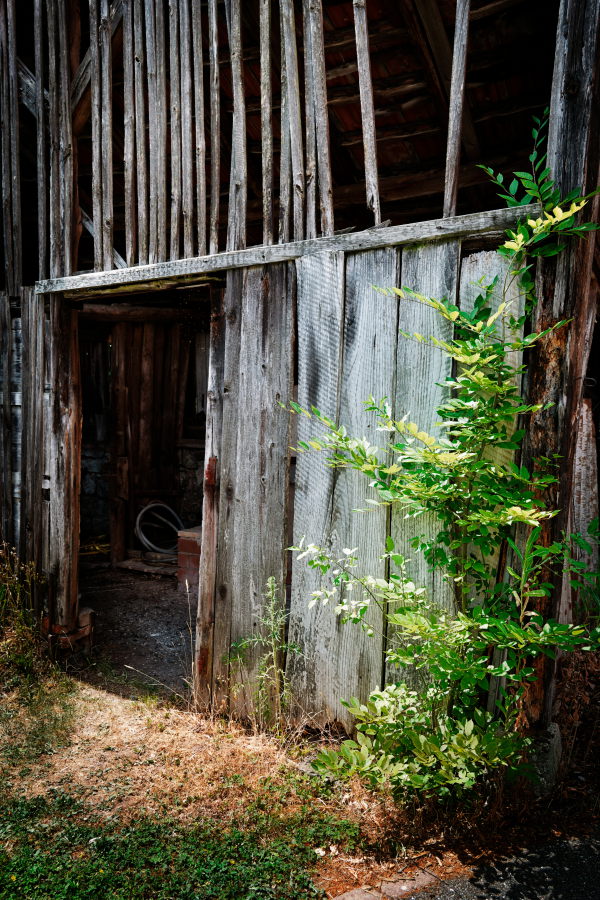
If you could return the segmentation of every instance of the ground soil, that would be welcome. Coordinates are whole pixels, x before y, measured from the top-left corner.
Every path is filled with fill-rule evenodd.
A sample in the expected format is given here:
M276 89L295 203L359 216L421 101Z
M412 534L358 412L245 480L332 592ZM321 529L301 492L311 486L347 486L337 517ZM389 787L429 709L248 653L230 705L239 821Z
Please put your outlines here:
M140 574L96 564L82 568L80 577L81 605L95 610L94 634L91 661L82 660L80 656L74 662L82 678L93 683L113 682L113 687L126 695L131 695L143 685L180 698L188 698L192 660L191 655L195 617L191 596L179 590L175 577Z
M193 618L187 596L178 592L174 580L95 567L81 574L82 604L96 609L95 643L91 658L71 657L65 664L76 680L72 729L68 742L19 771L18 792L31 796L54 790L72 792L106 818L126 820L142 813L157 817L167 813L186 822L207 819L230 823L275 784L291 808L304 802L292 789L286 795L291 775L310 772L309 761L324 740L283 743L263 734L250 734L241 724L222 718L202 718L191 710L186 682L190 671L190 623ZM317 883L330 899L356 888L376 891L383 881L401 878L416 885L421 872L434 878L442 893L426 888L426 896L521 897L515 892L469 893L482 864L513 857L523 847L542 847L550 839L564 840L597 833L599 814L597 753L600 746L600 656L590 656L565 664L558 710L570 766L552 799L536 806L517 805L518 825L508 815L473 806L456 816L422 807L399 811L387 797L367 791L360 783L338 784L328 797L314 796L324 814L357 822L364 838L364 851L350 854L335 846L315 848Z

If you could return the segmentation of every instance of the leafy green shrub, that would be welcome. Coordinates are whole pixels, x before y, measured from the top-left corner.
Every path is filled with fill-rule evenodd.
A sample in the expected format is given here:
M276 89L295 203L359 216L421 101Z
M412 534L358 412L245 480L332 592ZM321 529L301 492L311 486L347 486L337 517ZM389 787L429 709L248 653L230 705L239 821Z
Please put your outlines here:
M586 597L588 618L593 625L598 609L598 573L588 573L573 553L574 546L589 550L589 542L580 535L568 535L546 547L541 541L541 525L557 513L545 508L540 496L556 479L552 460L538 460L532 473L524 466L502 461L496 450L518 451L526 432L517 423L541 408L522 399L517 386L526 366L514 361L567 322L559 322L542 332L522 335L527 315L515 315L508 292L515 283L527 309L535 302L530 258L560 254L566 237L580 237L597 226L575 221L588 199L574 193L560 201L545 164L540 143L547 120L536 122L531 173L516 173L506 196L512 206L541 200L543 215L520 223L498 250L512 262L504 280L483 281L472 311L463 311L446 299L430 298L406 288L383 291L428 306L454 327L454 338L446 341L417 334L400 333L447 355L453 360L455 374L444 382L450 397L436 410L442 437L433 437L405 416L397 419L386 399L366 402L390 443L382 449L352 435L321 412L291 404L293 411L317 420L324 428L324 435L299 445L299 451L324 450L330 466L362 471L376 493L375 505L398 505L408 518L432 513L439 526L435 537L418 536L412 544L432 569L440 569L452 589L453 609L445 609L407 576L408 561L396 552L390 537L382 557L389 573L387 579L360 574L354 549L335 559L321 547L301 544L293 549L330 580L332 586L315 592L310 602L334 603L336 613L372 632L365 617L371 604L378 604L388 625L388 662L404 669L415 684L390 685L363 704L354 699L346 704L357 719L357 740L344 742L340 751L321 754L316 768L342 773L360 772L375 783L389 782L398 795L414 789L441 796L461 794L499 770L518 771L528 743L517 726L525 685L536 678L532 662L538 655L600 646L600 630L543 619L539 607L552 590L551 575L567 571L575 588ZM493 717L486 709L491 679L497 679L498 693ZM501 547L509 548L510 564L502 566ZM589 539L597 539L597 523L591 523ZM488 171L501 188L504 178Z

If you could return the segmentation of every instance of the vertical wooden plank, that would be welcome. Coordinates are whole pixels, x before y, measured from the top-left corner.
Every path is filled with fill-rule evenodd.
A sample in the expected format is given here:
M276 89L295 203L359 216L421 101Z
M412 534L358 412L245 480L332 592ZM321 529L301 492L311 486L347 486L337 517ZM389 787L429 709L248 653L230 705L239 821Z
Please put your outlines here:
M250 420L239 418L235 454L236 458L234 548L230 578L232 601L232 641L259 633L267 578L274 577L282 595L285 591L287 524L287 506L289 486L289 414L278 405L291 395L293 367L292 354L293 332L292 298L288 283L288 268L286 264L249 268L242 298L239 366L238 410L248 410L252 405L261 412ZM236 710L245 716L250 710L251 696L238 695L235 702ZM251 679L255 673L259 653L254 653L248 664Z
M158 107L156 37L154 3L144 0L143 5L145 16L146 67L148 110L149 189L149 225L148 248L148 261L151 265L159 260L158 247L158 209L159 179L158 174L159 166L158 157L159 153L158 142L159 138L157 129Z
M47 278L48 271L47 254L48 250L47 245L48 236L47 231L47 176L46 135L47 121L44 85L45 81L44 72L44 45L43 32L44 28L42 0L35 0L34 9L35 71L36 75L35 92L37 171L37 208L38 230L38 279Z
M283 34L281 40L281 80L280 103L280 148L279 171L279 192L278 233L279 243L287 243L290 238L291 194L291 156L287 72Z
M232 144L228 206L227 250L242 249L246 245L247 181L246 132L244 89L242 57L241 14L240 0L226 0L226 8L230 11L227 20L230 51L233 94Z
M231 574L235 550L235 521L237 513L236 492L237 461L236 448L238 437L238 411L241 317L241 297L245 289L246 270L228 270L223 305L225 333L224 338L224 357L221 456L219 463L220 479L218 522L218 545L214 621L212 681L212 700L215 711L227 706L229 698L229 673L226 658L230 650L232 635L231 628L234 597L231 582Z
M298 362L298 401L305 409L313 405L336 420L339 416L345 286L344 254L323 252L301 258L296 262L297 280ZM293 560L289 632L289 640L300 645L308 658L289 655L287 667L298 715L304 710L317 714L320 724L345 716L337 696L332 696L332 669L336 664L334 649L340 625L329 608L318 605L309 610L308 603L312 592L321 588L321 579L316 571L307 567L305 561ZM307 541L331 547L333 539L332 530L333 496L339 472L323 466L315 478L316 459L301 453L297 459L294 507L294 543L306 536ZM315 424L301 417L297 421L298 441L311 439Z
M442 385L452 372L452 361L442 352L399 336L396 360L396 389L394 403L395 417L402 418L405 414L423 430L435 436L439 434L436 410L446 397L447 391ZM460 246L459 242L453 241L408 247L402 253L402 285L427 296L438 298L445 297L456 303ZM417 586L427 587L427 596L438 605L454 609L454 599L451 589L439 570L431 572L421 554L415 552L411 545L412 540L422 535L430 539L439 532L439 523L432 514L406 519L402 511L392 507L391 533L398 552L408 560L408 574ZM403 330L447 340L452 338L453 330L451 325L425 305L407 298L399 302L399 327ZM387 680L395 680L397 673L388 665ZM389 633L389 643L393 646L393 635Z
M77 579L79 544L79 507L81 464L81 411L77 335L77 314L70 309L60 295L54 294L50 296L50 321L49 336L51 397L48 423L50 494L49 588L51 608L54 614L53 625L66 632L70 631L76 623L78 598Z
M306 221L305 238L310 239L316 237L316 205L317 171L316 127L315 116L315 96L314 75L312 63L313 51L308 2L303 2L304 63L305 83L305 116L306 138L306 165L305 169L306 183Z
M367 194L367 205L374 213L375 224L380 224L381 218L378 177L374 105L371 72L366 4L366 0L353 0L359 82L365 165L365 174Z
M261 97L261 138L262 160L262 196L263 218L263 245L273 244L273 149L272 126L272 93L271 70L271 0L260 0L260 75Z
M20 172L19 141L19 106L17 64L16 15L15 0L7 0L7 22L8 86L5 82L4 90L8 90L9 119L4 121L4 129L8 128L10 139L10 169L11 183L10 200L12 207L12 228L10 234L13 246L13 293L16 295L20 289L22 280L22 238Z
M466 72L470 0L457 0L456 11L449 111L443 217L455 215L456 209L460 160L460 153Z
M100 29L99 29L101 81L100 99L101 105L101 161L102 183L102 214L101 225L103 270L113 269L113 152L112 129L112 31L109 10L109 0L100 0Z
M158 192L157 213L157 245L158 261L167 260L167 105L166 66L166 33L163 0L155 0L156 58L156 74L157 116L155 125L157 133L157 188Z
M69 38L66 16L66 5L58 2L58 59L59 81L59 147L60 169L60 212L62 223L63 268L64 275L72 274L74 206L73 200L74 174L74 159L70 97Z
M135 61L133 15L132 0L123 0L123 60L124 82L123 86L124 108L124 190L125 254L128 267L136 264L137 239L137 215L135 185L136 163L135 140L135 117L134 72Z
M138 257L138 264L149 263L149 219L146 132L146 80L144 18L142 6L143 0L133 0L134 58L135 124L135 139L137 195Z
M183 239L183 254L186 258L194 255L194 227L193 220L194 198L194 172L192 148L193 144L192 109L193 99L192 87L191 30L189 0L179 0L180 52L181 134L182 174L182 217Z
M112 335L112 395L114 423L114 435L111 448L111 476L109 484L109 519L111 560L113 564L124 559L126 554L126 504L129 498L128 445L128 406L126 368L126 357L128 352L127 327L126 323L118 323L113 326Z
M170 96L170 161L171 187L170 236L169 259L174 260L180 258L180 239L179 232L181 212L182 192L181 147L181 118L179 29L179 5L178 0L169 0L169 74ZM187 106L187 97L185 101Z
M281 33L285 58L287 95L287 109L288 115L292 172L293 234L294 240L302 240L304 232L304 214L305 188L300 89L294 6L292 0L280 0L280 11Z
M317 144L317 166L320 202L321 224L321 232L325 235L333 235L334 227L333 196L330 152L329 125L327 106L327 96L322 4L321 0L309 0L309 20L312 54L312 75L314 87L314 108Z
M206 233L207 229L206 214L206 148L205 125L204 78L202 24L200 4L193 2L191 15L192 31L193 64L194 84L194 144L196 187L196 218L198 255L204 255L206 251ZM211 68L211 85L214 73ZM188 0L183 0L186 5Z
M339 422L347 426L349 434L366 437L373 445L382 444L382 434L376 430L378 422L372 414L365 411L363 403L369 396L392 397L395 383L395 357L397 338L397 303L377 293L372 285L397 285L399 253L393 248L349 255L346 259L346 296L344 318L343 360L341 373ZM363 700L382 686L385 621L380 609L374 606L365 617L365 623L373 629L372 638L355 626L340 626L339 621L330 623L331 640L322 660L332 657L336 663L328 668L329 704L336 704L336 716L348 729L352 724L351 718L339 704L340 699L356 696ZM362 573L385 579L387 566L379 558L384 551L388 522L388 509L375 507L367 513L354 512L367 506L364 498L375 496L363 474L345 470L340 472L335 484L332 503L332 532L338 550L342 547L356 547ZM324 634L319 634L320 647L324 649ZM324 610L332 617L332 609Z
M0 343L2 382L2 426L0 431L2 458L2 533L5 540L12 542L13 512L12 477L12 455L11 388L10 377L12 366L12 337L10 303L8 292L3 292L0 296Z
M90 75L91 97L92 141L92 197L94 232L94 266L96 271L103 271L103 235L102 220L103 214L102 191L102 154L101 137L102 131L101 106L99 41L98 22L98 0L89 0L90 16ZM51 186L51 218L52 214L53 192ZM53 154L51 154L51 185L52 179ZM51 219L51 245L52 243L52 217Z
M13 234L13 222L11 148L10 128L4 124L0 131L0 155L2 171L2 226L4 257L5 282L8 292L15 294L15 264ZM6 4L0 4L0 113L3 123L10 123L10 102L8 86L9 79L8 40L6 14Z
M213 649L215 617L215 594L217 574L218 527L221 443L223 402L224 349L224 327L221 290L211 291L211 313L208 379L206 399L205 457L203 487L202 533L196 630L194 674L194 697L196 705L201 708L210 707L212 697Z
M560 483L549 490L548 505L559 509L559 514L542 528L542 541L550 543L567 527L573 489L578 420L597 310L595 292L591 288L594 241L575 242L556 260L540 260L537 268L536 293L540 300L533 317L533 330L540 331L563 319L572 319L568 329L559 329L538 346L528 369L528 401L542 406L531 418L524 449L525 464L538 457L559 454L562 459ZM598 180L600 149L597 114L599 90L597 68L600 33L600 0L562 0L559 10L555 61L551 96L548 147L548 162L562 196L579 186L584 193L594 190ZM555 662L538 659L536 666L539 678L528 690L525 702L526 714L531 725L547 724L551 719L555 677ZM564 606L561 596L565 587L557 581L553 596L540 607L543 614L556 618ZM584 216L598 222L600 202L596 197Z
M211 118L210 141L211 152L210 157L211 186L210 199L210 212L208 244L209 255L218 252L218 235L220 184L220 84L218 50L218 23L217 0L209 0L208 5L210 82L210 114Z
M49 100L50 176L50 276L54 277L62 273L64 260L62 235L60 179L60 157L59 94L57 54L58 50L57 31L57 7L56 0L48 0L47 7L48 45L48 86Z

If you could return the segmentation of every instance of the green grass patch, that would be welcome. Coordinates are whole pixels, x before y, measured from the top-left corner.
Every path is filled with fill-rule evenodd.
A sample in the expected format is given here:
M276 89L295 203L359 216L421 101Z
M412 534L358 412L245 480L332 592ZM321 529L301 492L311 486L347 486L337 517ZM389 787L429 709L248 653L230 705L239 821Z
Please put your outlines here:
M308 804L287 816L259 810L226 827L212 820L187 825L167 817L158 822L144 816L127 823L101 820L93 811L67 794L56 794L50 798L8 799L0 819L0 900L81 900L100 897L112 900L209 900L299 900L324 896L314 885L310 874L316 862L315 848L332 844L353 848L358 843L358 830L355 824L321 815Z

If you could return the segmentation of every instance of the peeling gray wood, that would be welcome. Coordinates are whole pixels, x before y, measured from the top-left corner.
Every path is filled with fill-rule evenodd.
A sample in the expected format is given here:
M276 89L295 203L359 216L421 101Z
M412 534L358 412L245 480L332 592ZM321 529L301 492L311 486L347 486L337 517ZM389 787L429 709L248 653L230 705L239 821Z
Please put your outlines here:
M12 241L13 278L13 293L17 294L21 287L22 275L22 235L21 212L21 179L19 149L19 122L20 114L18 98L16 15L15 0L7 0L6 8L7 22L7 42L5 47L7 55L8 84L4 83L4 90L8 92L9 118L4 120L3 127L9 131L10 151L10 173L11 181L10 200L12 208L12 227L9 234Z
M56 278L36 283L36 292L41 293L59 291L74 294L81 292L92 293L107 287L138 284L170 278L175 279L261 264L289 261L320 252L338 250L348 252L427 241L447 240L458 237L500 233L506 228L513 227L520 217L539 216L539 205L515 209L504 209L365 231L319 238L309 241L258 247L160 264L136 267L105 273L88 273L67 278Z
M101 166L102 188L102 216L99 224L95 226L98 237L102 239L102 255L103 269L112 269L113 229L113 144L112 99L112 39L108 0L100 0L100 21L99 34L100 56L100 92L101 114Z
M73 113L82 100L85 93L90 86L91 82L92 61L91 50L87 50L72 81L70 90L71 100L71 108ZM110 8L111 32L111 37L115 33L120 23L123 11L122 6L122 0L114 0Z
M64 271L64 257L62 237L60 178L61 163L60 158L58 61L57 14L56 0L48 0L47 9L48 61L49 125L50 152L49 161L50 165L49 190L50 238L49 259L51 277L60 276ZM104 268L100 264L97 268Z
M304 63L305 83L304 97L305 101L306 155L305 175L306 179L306 221L305 236L307 240L317 236L316 219L317 163L316 128L315 113L315 94L312 39L309 15L309 2L303 2Z
M441 386L452 373L452 361L440 351L399 336L397 345L395 398L393 403L395 417L400 419L404 416L434 437L439 435L436 409L447 398L447 389ZM429 246L406 247L402 252L401 285L435 298L446 297L455 303L457 294L460 245L456 240ZM421 536L431 540L438 532L441 526L434 516L429 514L407 519L402 511L392 505L391 534L395 544L396 551L407 559L407 574L417 586L426 588L428 598L437 605L453 609L454 603L451 589L439 569L431 573L423 556L412 548L411 544L414 539ZM426 305L404 298L399 303L399 326L403 331L419 333L426 337L433 336L442 340L452 339L453 327ZM398 673L391 665L387 667L387 681L396 681ZM393 629L388 632L389 646L393 646Z
M218 21L217 0L208 0L208 30L210 74L209 90L210 94L210 175L211 179L210 202L210 212L208 236L208 254L214 254L218 252L218 233L220 190L220 85L218 49L218 34L217 25Z
M124 213L125 227L126 259L128 265L135 265L137 237L137 212L135 200L135 177L136 167L135 144L135 101L134 74L135 56L134 49L132 0L123 0L123 57L124 79L123 91L124 103L124 197L125 209Z
M293 299L286 263L273 268L255 267L248 270L241 302L240 352L238 370L238 431L235 446L222 448L223 456L228 452L235 455L234 501L235 505L234 544L229 575L229 585L232 608L231 633L232 641L261 632L260 619L264 612L264 595L268 578L274 576L281 599L285 598L288 491L289 487L289 470L290 414L278 404L285 402L293 390ZM252 691L231 700L238 714L248 714ZM256 650L248 654L248 668L251 681L255 678L259 654ZM256 416L247 416L246 411L253 408L258 411Z
M240 4L241 0L226 0L226 7L229 11L228 20L228 31L230 51L233 94L233 109L230 176L228 204L227 250L242 250L246 244L247 182L246 133L246 125L242 60L241 11Z
M204 255L206 251L207 212L206 207L206 151L204 87L203 52L201 10L199 4L193 2L191 15L194 83L194 149L195 159L197 247L199 255Z
M278 237L280 245L287 243L290 239L291 197L292 183L290 132L286 58L283 34L281 40L281 86L280 109L280 144L279 167L279 199L278 222Z
M298 359L298 402L304 409L313 405L337 420L339 414L340 396L339 376L342 364L342 350L345 284L344 255L340 252L323 252L310 257L302 257L296 264L297 277ZM325 583L316 571L294 556L293 563L289 626L289 640L300 645L305 657L289 654L286 671L290 680L296 715L300 717L304 711L315 712L320 724L338 718L346 722L346 714L340 704L340 694L334 692L332 668L336 665L334 651L341 626L330 608L318 604L310 609L308 605L313 591L321 589ZM294 541L299 542L301 538L329 547L332 540L332 499L339 471L323 466L317 478L314 471L318 460L305 454L298 454L296 466L294 509ZM300 416L297 421L297 441L305 441L313 436L315 423Z
M445 184L443 212L444 216L453 216L456 211L460 162L460 152L466 73L470 0L457 0L454 39L451 85L450 92Z
M262 207L263 229L263 244L267 245L273 243L273 145L272 122L272 92L271 69L271 0L260 0L260 74L261 96L261 139L262 161Z
M170 238L169 259L174 260L180 258L180 236L179 232L181 215L182 187L181 143L182 139L181 124L181 113L179 28L179 5L178 0L169 0L168 12L169 30L169 74L170 96L170 172L171 176L170 195L171 200L170 219Z
M321 218L321 234L332 235L334 230L333 194L330 153L329 124L327 105L327 92L325 66L325 51L323 31L323 17L321 0L308 0L309 8L309 21L312 55L312 68L314 88L314 107L317 147L317 168Z
M353 0L353 5L356 35L356 40L363 135L365 177L367 194L367 207L373 211L376 225L381 222L381 217L378 178L374 104L371 72L366 5L366 0Z
M289 126L292 178L293 236L295 241L302 240L304 231L305 186L301 110L301 101L294 7L292 0L280 0L280 20L286 71L287 107Z
M139 264L146 264L150 262L149 255L149 217L148 184L148 161L146 145L146 78L144 20L142 5L142 0L133 0L134 58L135 123L135 139L137 196L137 224L138 230L137 239Z
M219 501L221 444L223 404L224 352L225 325L223 315L221 291L215 290L211 298L211 315L208 378L206 393L206 421L202 524L202 551L200 559L198 601L194 655L194 699L197 707L203 709L211 708L212 700L214 633L218 550Z
M192 41L189 0L179 0L180 56L180 74L181 126L182 214L183 257L188 257L194 254L194 188L193 137L192 113L194 106L194 99L192 80Z
M158 106L157 65L156 30L154 6L153 0L145 0L143 6L145 17L146 63L146 81L148 101L148 153L149 167L148 171L149 211L148 260L151 264L160 261L158 242L158 207L160 186L159 171L159 138L157 122L159 113Z
M150 131L154 127L156 131L156 144L157 148L156 165L156 185L158 194L157 207L157 253L159 262L167 259L167 140L168 133L167 109L166 60L165 56L166 40L165 15L164 11L163 0L155 0L156 70L156 109L157 117L155 122L150 124Z
M72 273L74 200L73 195L74 157L71 112L69 101L70 73L69 68L69 37L64 3L58 3L58 32L59 78L59 102L58 106L59 120L60 191L60 212L62 223L63 270L65 275Z

